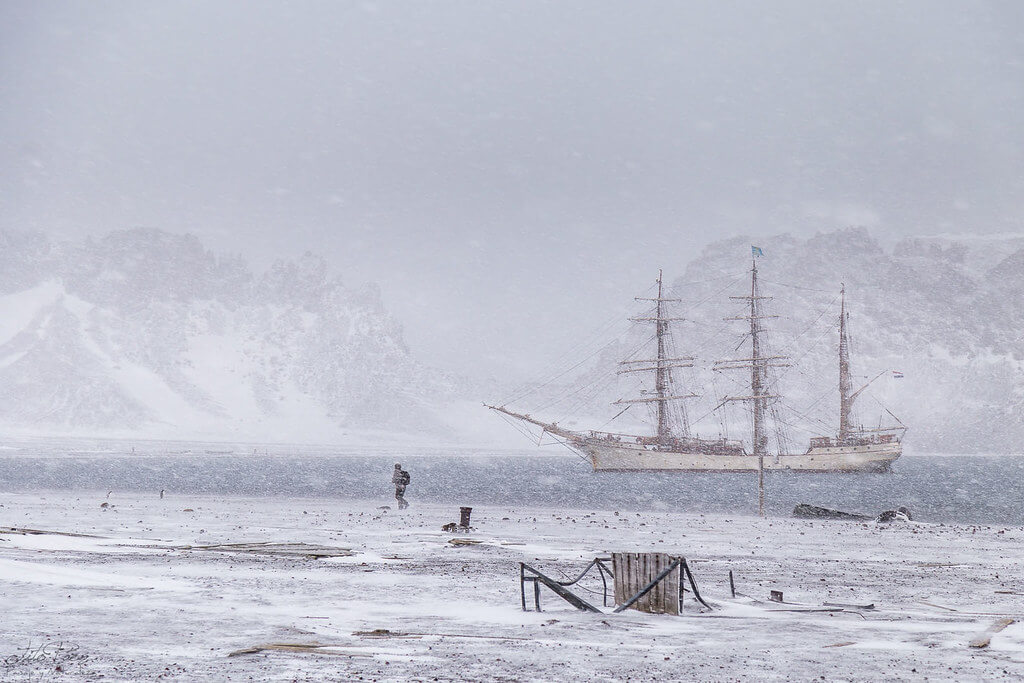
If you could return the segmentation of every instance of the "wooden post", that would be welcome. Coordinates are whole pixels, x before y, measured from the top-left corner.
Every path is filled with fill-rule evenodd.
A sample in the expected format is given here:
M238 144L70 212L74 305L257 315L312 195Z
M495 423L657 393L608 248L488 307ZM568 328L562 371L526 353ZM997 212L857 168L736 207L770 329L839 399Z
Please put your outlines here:
M764 455L762 453L758 455L758 513L760 517L765 517L764 506L764 501L765 497L764 488Z

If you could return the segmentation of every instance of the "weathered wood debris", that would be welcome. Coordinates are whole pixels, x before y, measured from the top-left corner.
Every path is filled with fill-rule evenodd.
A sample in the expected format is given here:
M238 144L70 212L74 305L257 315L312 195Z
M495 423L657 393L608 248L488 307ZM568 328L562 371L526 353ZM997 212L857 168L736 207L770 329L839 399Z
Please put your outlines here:
M988 647L993 636L1015 622L1014 618L1001 618L996 621L987 629L973 638L968 645L973 648L984 648Z
M0 534L27 535L54 535L71 537L92 538L103 538L95 535L56 531L14 527L0 526Z
M373 657L372 653L357 651L349 651L341 650L341 645L336 644L312 642L313 643L268 643L238 650L228 653L229 657L258 653L266 651L281 651L295 653L304 653L323 654L352 657Z
M188 545L174 547L178 550L189 550L244 553L250 554L313 559L351 556L356 554L352 549L348 548L333 547L299 542L287 543L259 542L222 544L195 546Z

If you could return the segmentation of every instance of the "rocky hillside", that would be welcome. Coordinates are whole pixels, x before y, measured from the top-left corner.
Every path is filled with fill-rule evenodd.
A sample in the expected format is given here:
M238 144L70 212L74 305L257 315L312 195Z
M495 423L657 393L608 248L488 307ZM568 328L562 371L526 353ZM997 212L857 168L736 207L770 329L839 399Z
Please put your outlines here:
M352 291L330 274L323 260L309 255L297 261L279 262L264 274L254 274L243 261L209 253L196 238L149 230L129 230L78 243L54 243L37 233L0 232L0 424L10 430L45 433L149 435L188 438L204 437L301 441L341 438L348 430L443 431L432 405L452 392L447 379L418 365L404 344L400 326L384 311L375 288Z

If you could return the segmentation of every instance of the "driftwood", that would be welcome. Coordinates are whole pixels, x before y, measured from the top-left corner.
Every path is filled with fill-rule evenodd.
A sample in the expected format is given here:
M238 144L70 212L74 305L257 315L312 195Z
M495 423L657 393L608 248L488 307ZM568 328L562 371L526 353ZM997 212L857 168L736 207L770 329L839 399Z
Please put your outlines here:
M96 535L67 532L34 529L2 526L0 529L0 534L33 535L53 535L70 537L93 538L104 538Z
M448 541L451 545L461 546L480 545L483 541L477 539L463 538L453 538Z
M180 550L191 550L244 553L250 554L313 559L351 556L357 554L348 548L333 547L296 542L290 543L254 542L256 543L241 543L194 546L188 545L174 548Z
M379 628L369 631L355 631L352 635L373 638L411 638L434 637L461 638L500 640L533 641L533 638L503 636L495 636L479 634L466 634L444 633L422 632L408 632L392 631L388 629Z
M993 636L1015 622L1013 618L1001 618L993 623L989 628L976 636L968 643L969 647L976 648L986 648L990 643Z
M874 603L866 604L851 604L845 603L823 602L823 606L828 607L837 607L864 610L874 610L875 607Z
M339 648L344 646L336 644L312 642L314 643L270 643L246 648L228 653L228 657L250 654L254 654L265 651L278 651L320 654L354 657L372 657L374 655L362 652L339 651Z

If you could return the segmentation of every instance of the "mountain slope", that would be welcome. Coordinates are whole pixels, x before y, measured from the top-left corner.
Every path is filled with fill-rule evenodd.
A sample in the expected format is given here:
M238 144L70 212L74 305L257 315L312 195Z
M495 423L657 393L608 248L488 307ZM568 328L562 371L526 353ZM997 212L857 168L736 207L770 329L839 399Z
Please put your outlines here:
M0 289L0 423L11 429L45 433L153 435L158 437L265 439L300 441L339 439L349 430L447 433L429 401L451 397L451 382L414 361L404 343L400 326L383 310L376 290L351 291L330 275L323 260L308 255L298 261L278 263L264 275L254 275L241 260L220 257L205 250L196 238L148 230L129 230L74 244L52 244L38 234L0 234L4 249Z

